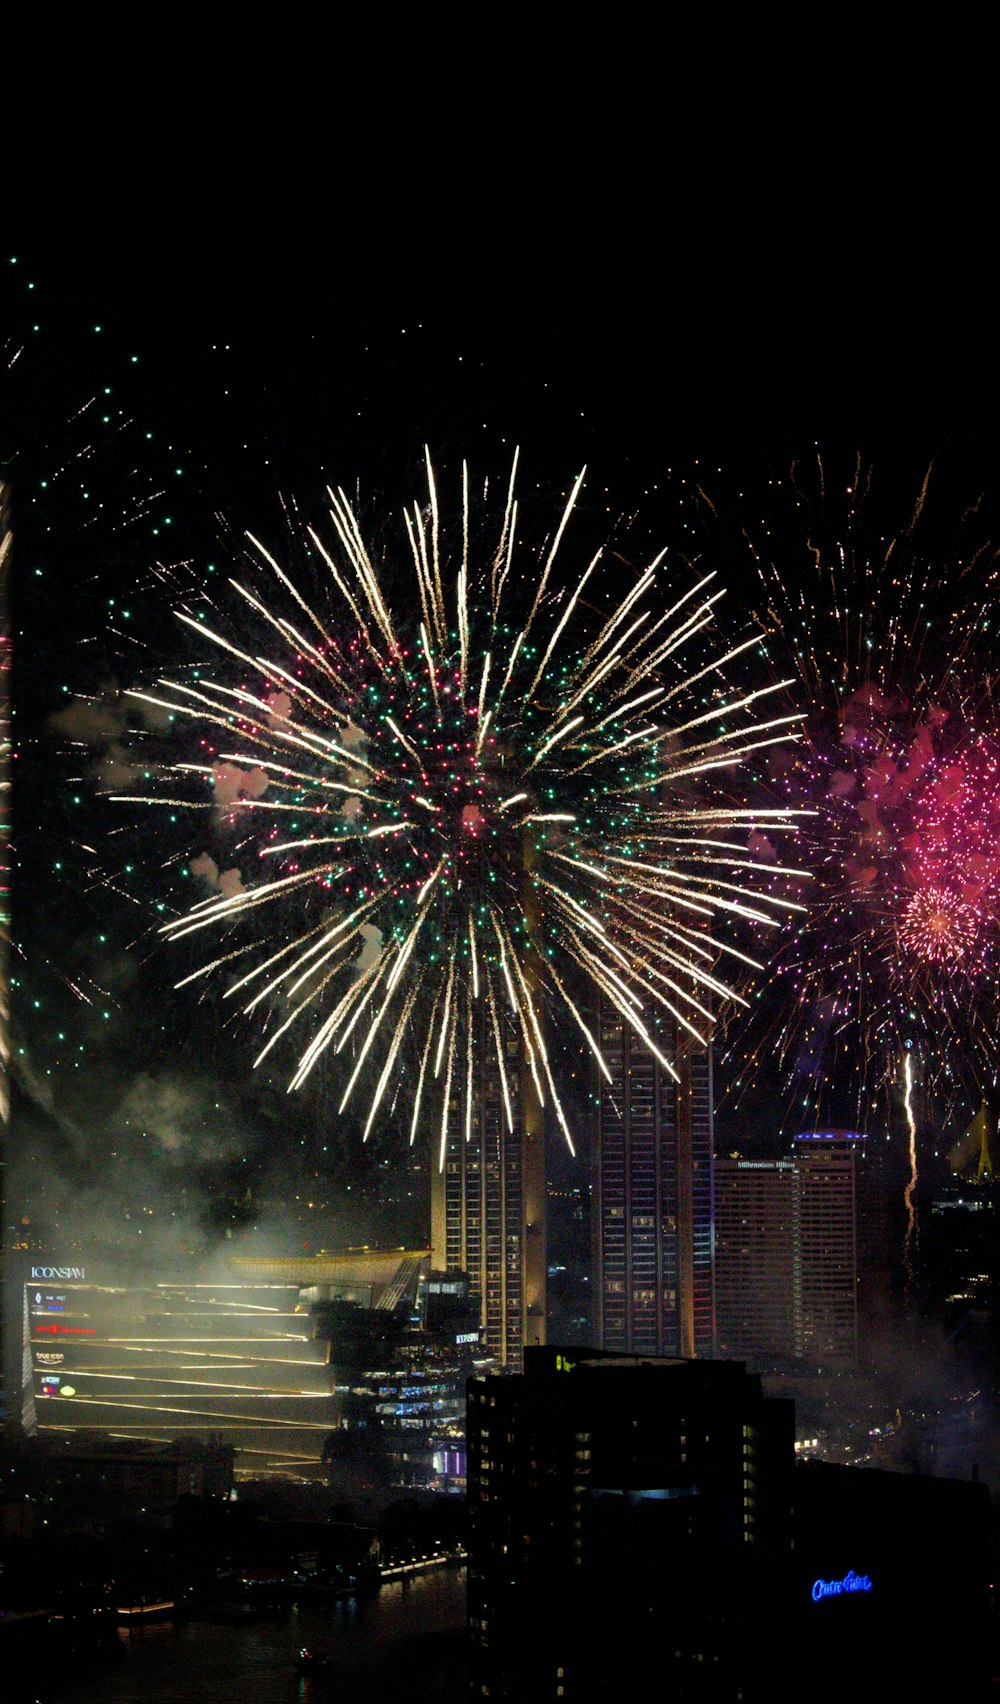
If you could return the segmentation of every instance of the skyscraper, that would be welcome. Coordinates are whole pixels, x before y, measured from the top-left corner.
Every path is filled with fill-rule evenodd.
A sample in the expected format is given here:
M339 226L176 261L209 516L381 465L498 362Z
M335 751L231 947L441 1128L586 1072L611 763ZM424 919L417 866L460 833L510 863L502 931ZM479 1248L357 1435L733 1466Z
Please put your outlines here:
M799 1176L792 1161L747 1161L718 1157L715 1168L716 1214L715 1268L717 1347L722 1355L791 1362L801 1354L801 1329L797 1322L796 1285L799 1268Z
M598 1017L601 1050L609 1068L610 1081L600 1075L596 1089L596 1136L593 1159L593 1213L596 1339L607 1350L645 1354L699 1356L711 1353L714 1340L712 1054L675 1025L658 1031L657 1046L676 1066L677 1082L608 1002L601 1002Z
M851 1131L803 1133L794 1139L794 1160L799 1177L800 1212L799 1231L800 1253L799 1300L801 1312L802 1353L807 1362L855 1366L858 1352L856 1230L856 1152L864 1138Z
M442 1165L434 1156L431 1190L431 1237L435 1270L468 1273L470 1300L479 1305L485 1346L501 1369L520 1371L525 1343L544 1344L546 1261L544 1138L542 1112L529 1072L522 1070L522 1044L514 1016L498 1008L495 1017L508 1066L506 1092L495 1057L493 1035L481 1037L477 1081L456 1086L449 1109ZM494 1017L484 1008L479 1017L484 1030Z
M808 1132L795 1137L790 1159L771 1161L717 1160L715 1168L716 1225L715 1270L717 1346L721 1354L850 1367L857 1361L856 1152L862 1137L848 1131Z

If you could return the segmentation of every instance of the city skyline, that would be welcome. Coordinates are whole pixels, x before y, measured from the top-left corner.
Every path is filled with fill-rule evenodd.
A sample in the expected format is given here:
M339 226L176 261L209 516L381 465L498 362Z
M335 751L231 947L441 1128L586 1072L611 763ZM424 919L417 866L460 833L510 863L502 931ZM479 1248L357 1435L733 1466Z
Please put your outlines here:
M233 117L260 88L261 59L215 55L185 77L167 49L160 81L93 73L85 102L72 58L50 60L46 138L16 133L9 152L2 443L16 522L19 754L22 946L14 1011L21 1033L20 1128L55 1209L99 1223L102 1172L113 1164L120 1203L136 1196L136 1230L193 1245L252 1219L255 1203L279 1195L284 1162L294 1153L305 1180L320 1170L345 1240L375 1236L389 1221L382 1183L397 1156L332 1115L325 1084L307 1105L252 1082L249 1051L206 1005L176 995L139 919L156 898L134 878L113 811L94 799L96 784L134 766L147 730L126 715L115 692L174 655L167 567L189 587L225 579L245 528L277 543L318 509L326 476L403 498L428 440L448 461L501 469L519 438L542 505L574 466L588 465L587 524L633 563L662 527L679 560L693 543L686 492L711 468L711 493L761 490L820 442L834 482L861 455L888 489L877 515L896 527L930 460L944 511L977 502L991 463L990 338L975 308L976 277L959 284L940 243L910 216L915 201L951 233L977 198L976 182L962 171L972 136L947 100L929 114L900 65L876 111L869 103L882 60L843 77L767 61L767 49L719 57L696 42L658 35L648 73L634 40L613 37L602 87L621 111L627 78L647 93L662 73L671 97L634 120L620 206L629 234L609 247L603 153L581 128L581 103L598 67L597 39L581 35L569 57L551 36L495 35L477 74L551 100L535 157L553 164L575 151L590 173L564 174L573 231L552 224L546 174L522 179L519 218L498 246L474 183L496 209L528 154L480 131L457 195L434 210L458 221L448 239L386 216L384 193L402 186L372 153L353 210L364 240L340 244L332 268L318 243L258 244L250 268L243 247L260 180L288 226L308 231L324 153L322 122L301 95L323 83L291 49L272 86L273 115L304 107L296 148L251 139ZM884 234L859 299L841 289L841 274L798 262L829 224L827 204L788 188L786 136L792 114L800 128L791 167L799 190L846 147L875 172L853 215L858 238ZM735 1106L716 1048L718 1145L749 1150L778 1136L744 1100ZM408 38L358 36L349 47L376 57L402 117ZM238 131L248 151L224 191L190 169ZM905 1182L906 1138L900 1094L876 1131ZM427 36L426 53L464 71L476 37ZM719 561L732 611L752 603L742 563ZM716 128L691 151L692 122L703 109L719 116ZM155 205L170 209L188 244L172 243ZM424 114L427 145L440 152L447 130ZM470 111L475 80L459 74L455 98ZM165 122L188 98L197 119L187 127ZM63 963L66 917L75 919L74 964ZM394 1186L405 1225L404 1155ZM122 137L133 120L140 142L133 158Z
M614 1694L668 1636L679 1682L700 1696L754 1647L765 1697L865 1695L865 1666L968 1695L992 1672L1000 1417L996 1007L1000 994L1000 704L994 652L1000 597L1000 339L991 251L996 165L992 43L985 26L880 31L675 22L652 29L366 29L350 21L267 18L264 31L170 14L127 36L111 18L15 23L5 33L0 212L0 432L11 719L10 1118L3 1132L4 1339L21 1353L7 1399L4 1608L39 1613L21 1697L49 1704L116 1686L229 1697L448 1698L528 1658L513 1687ZM459 1048L465 1096L411 1145L412 1082L381 1089L383 1059L345 1105L342 1055L319 1052L302 1085L224 990L161 931L190 906L234 896L249 850L240 826L121 805L157 785L159 754L198 765L149 685L165 678L202 691L206 644L174 612L221 630L239 599L254 536L311 608L322 586L308 531L329 537L328 484L388 577L394 621L434 612L433 576L396 555L403 506L433 563L437 530L426 452L461 548L464 486L499 514L518 447L518 525L544 555L577 477L577 538L551 587L566 599L599 549L609 572L585 619L616 606L661 549L667 603L710 574L715 656L763 629L767 655L734 659L803 729L802 762L761 747L728 802L817 809L796 853L769 831L731 848L730 878L807 909L802 933L743 917L731 939L749 962L704 961L747 1005L712 988L713 1046L691 1058L669 1024L663 1064L581 1000L581 1023L605 1031L609 1086L577 1025L540 1012L566 1121L481 1079ZM133 1638L138 1602L255 1614L279 1572L296 1615L251 1626L179 1620ZM331 1251L363 1247L388 1284L344 1290ZM525 853L510 843L506 906L516 911ZM491 1042L524 1080L523 1031ZM551 1661L535 1662L526 1605Z

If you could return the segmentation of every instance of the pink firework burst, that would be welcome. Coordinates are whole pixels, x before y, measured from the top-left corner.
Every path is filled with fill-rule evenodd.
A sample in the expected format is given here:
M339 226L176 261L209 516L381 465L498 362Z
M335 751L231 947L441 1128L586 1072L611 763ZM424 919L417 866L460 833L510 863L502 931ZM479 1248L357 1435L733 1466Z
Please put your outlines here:
M927 965L972 979L990 974L996 935L1000 894L1000 756L991 741L974 734L938 762L930 761L916 788L911 808L912 830L902 843L901 883L913 892L904 905L899 928L899 969L905 981Z
M772 667L783 674L792 662L807 711L802 743L785 754L766 754L757 776L762 796L814 810L799 838L808 880L786 885L809 909L787 925L770 958L768 980L746 1016L731 1017L724 1058L736 1103L764 1069L777 1075L786 1119L836 1123L872 1117L872 1100L883 1090L887 1108L899 1102L900 1062L909 1052L919 1059L921 1086L967 1108L1000 1075L1000 1054L993 1015L1000 979L1000 713L992 671L997 605L997 518L986 503L929 469L903 490L856 458L835 468L817 456L731 500L702 474L683 480L682 511L694 565L715 556L746 564L747 579L761 589L757 617L769 630ZM750 847L757 860L777 862L778 848L759 835Z
M939 886L914 893L904 909L898 932L901 955L912 954L918 961L941 970L964 974L971 957L975 953L981 932L979 915L957 895Z

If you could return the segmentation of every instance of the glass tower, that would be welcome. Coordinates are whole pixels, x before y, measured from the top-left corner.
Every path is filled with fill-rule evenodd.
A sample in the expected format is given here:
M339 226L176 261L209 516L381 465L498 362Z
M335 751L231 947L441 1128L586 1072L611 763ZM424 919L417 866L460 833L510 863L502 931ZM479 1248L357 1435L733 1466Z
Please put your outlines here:
M714 1339L712 1069L711 1049L702 1047L676 1026L661 1028L656 1045L675 1067L676 1081L644 1042L632 1033L614 1008L602 1001L598 1015L601 1051L610 1071L610 1082L601 1075L596 1090L596 1137L593 1162L593 1213L597 1343L604 1349L623 1352L694 1357L711 1355Z

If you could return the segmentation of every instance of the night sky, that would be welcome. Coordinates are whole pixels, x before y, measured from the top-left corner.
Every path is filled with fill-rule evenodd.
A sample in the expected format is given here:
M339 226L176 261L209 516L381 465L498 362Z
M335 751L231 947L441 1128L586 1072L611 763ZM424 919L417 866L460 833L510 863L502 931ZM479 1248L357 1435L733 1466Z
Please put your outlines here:
M277 23L261 42L217 47L178 33L173 12L160 40L24 37L5 58L0 273L0 453L13 490L17 731L16 1106L9 1206L26 1177L45 1179L44 1217L120 1223L123 1200L148 1239L206 1238L268 1209L276 1231L289 1177L321 1178L347 1240L424 1234L396 1157L335 1118L322 1076L307 1098L250 1079L251 1038L223 1024L215 1005L173 995L155 929L170 830L144 853L98 788L135 759L144 731L113 694L178 656L171 588L221 581L246 529L279 545L289 520L321 515L324 480L379 499L390 515L415 495L425 442L439 464L503 476L519 443L524 484L544 504L587 463L586 514L636 552L666 542L696 553L683 513L684 482L704 477L735 506L817 448L838 477L858 453L875 468L890 527L934 460L942 526L995 481L1000 323L995 310L996 161L982 41L901 42L749 40L723 54L692 35L478 31L400 35L328 28L309 38ZM753 603L743 558L729 566L734 619ZM387 1172L397 1180L390 1206L377 1182Z

